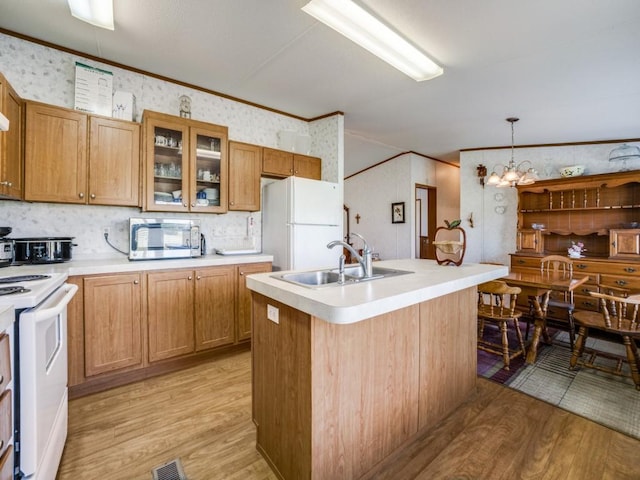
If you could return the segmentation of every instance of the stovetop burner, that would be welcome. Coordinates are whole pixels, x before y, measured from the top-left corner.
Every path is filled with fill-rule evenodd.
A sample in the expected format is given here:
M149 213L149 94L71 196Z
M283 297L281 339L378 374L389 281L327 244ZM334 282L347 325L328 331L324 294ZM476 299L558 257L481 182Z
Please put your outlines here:
M0 284L14 283L21 282L41 280L48 279L52 277L49 275L19 275L21 276L16 276L4 277L0 278Z
M25 288L21 286L13 286L9 287L0 287L0 296L7 295L30 292L30 290Z

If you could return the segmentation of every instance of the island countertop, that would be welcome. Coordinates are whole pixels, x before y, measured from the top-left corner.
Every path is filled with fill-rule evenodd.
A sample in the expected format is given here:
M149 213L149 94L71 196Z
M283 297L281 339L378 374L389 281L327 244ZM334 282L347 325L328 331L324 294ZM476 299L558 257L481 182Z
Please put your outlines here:
M505 276L509 273L508 266L488 264L464 263L459 266L443 266L432 260L409 259L374 262L376 266L414 272L413 273L340 286L335 285L313 288L301 287L274 277L286 272L255 274L247 277L247 288L296 309L322 319L330 323L343 324L353 323L396 310Z

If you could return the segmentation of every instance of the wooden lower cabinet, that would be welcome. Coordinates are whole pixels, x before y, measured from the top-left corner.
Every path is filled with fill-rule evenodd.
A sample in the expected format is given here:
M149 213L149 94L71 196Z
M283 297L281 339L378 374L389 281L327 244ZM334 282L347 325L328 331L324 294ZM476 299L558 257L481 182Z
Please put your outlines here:
M474 392L477 376L476 361L476 288L474 287L350 324L333 324L256 293L252 295L255 332L252 344L253 418L257 428L256 448L278 474L278 478L299 480L376 478L374 468L421 433L436 425ZM279 323L268 320L268 306L278 308Z
M147 274L147 285L149 354L149 363L195 352L194 323L194 272L190 270L177 270Z
M78 286L78 290L68 307L68 353L70 397L74 398L147 377L192 365L215 354L217 349L224 349L251 338L251 313L250 296L245 284L246 275L271 271L271 262L214 266L197 269L180 269L81 276L71 276L67 281Z
M0 457L0 480L13 480L14 478L13 474L14 466L14 457L13 444L6 449L6 450Z
M271 263L257 263L255 264L245 264L237 267L237 332L237 337L238 341L246 340L251 338L251 292L246 286L246 276L251 274L271 272Z
M129 367L142 366L142 304L141 275L137 273L89 277L84 279L84 305L86 321L84 325L85 359L85 373L87 377Z
M236 337L235 332L235 312L236 308L235 295L235 284L236 266L225 266L204 269L196 271L195 294L195 345L196 351L200 351L234 343Z

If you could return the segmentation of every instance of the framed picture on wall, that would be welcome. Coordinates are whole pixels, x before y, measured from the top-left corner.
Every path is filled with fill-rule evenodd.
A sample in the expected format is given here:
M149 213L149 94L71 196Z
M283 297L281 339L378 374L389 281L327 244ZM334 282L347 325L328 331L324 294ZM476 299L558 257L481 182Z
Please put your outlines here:
M405 202L398 202L396 203L392 203L392 223L405 223Z

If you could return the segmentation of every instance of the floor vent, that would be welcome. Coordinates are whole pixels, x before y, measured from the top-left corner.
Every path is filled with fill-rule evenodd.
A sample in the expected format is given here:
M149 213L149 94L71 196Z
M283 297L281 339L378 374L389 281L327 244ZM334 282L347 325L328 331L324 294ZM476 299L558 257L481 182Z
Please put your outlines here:
M176 459L172 461L154 468L152 471L152 476L153 480L188 480L184 473L181 463L179 459Z

